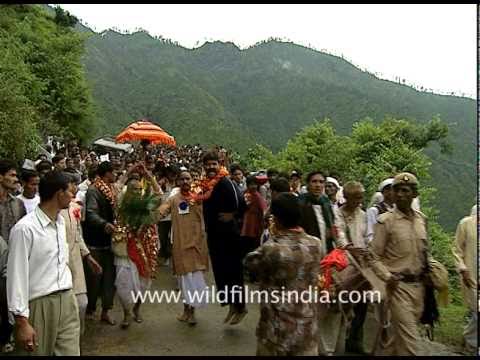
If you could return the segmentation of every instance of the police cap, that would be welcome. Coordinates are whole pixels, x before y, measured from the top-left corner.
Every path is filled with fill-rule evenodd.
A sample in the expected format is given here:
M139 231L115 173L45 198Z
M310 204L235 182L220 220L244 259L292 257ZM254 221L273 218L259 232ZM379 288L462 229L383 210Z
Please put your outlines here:
M394 178L393 182L393 186L400 185L411 185L418 186L418 181L416 177L412 174L407 172L402 172L404 173L397 174Z

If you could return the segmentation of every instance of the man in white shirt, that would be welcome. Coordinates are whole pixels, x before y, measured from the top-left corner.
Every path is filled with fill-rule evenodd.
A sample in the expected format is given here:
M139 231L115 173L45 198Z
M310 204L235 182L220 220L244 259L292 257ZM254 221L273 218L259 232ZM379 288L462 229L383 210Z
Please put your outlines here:
M378 192L382 193L383 200L379 203L374 205L367 210L367 231L368 241L372 241L374 234L374 227L377 222L378 217L382 214L393 209L394 201L394 196L392 184L393 184L393 178L387 178L379 185Z
M25 216L15 225L10 234L7 270L7 295L9 312L13 315L16 329L17 350L19 354L44 355L48 356L57 355L80 355L80 323L77 303L72 288L72 276L68 264L69 255L64 218L58 213L63 209L68 208L73 196L67 175L56 171L44 176L39 184L40 204L35 210Z
M40 202L40 198L38 194L38 189L40 178L36 171L28 170L23 170L21 174L21 179L23 190L22 194L18 195L17 198L21 200L24 204L27 214L33 211Z
M95 179L96 175L96 168L92 168L88 170L88 175L87 179L86 179L78 185L78 190L76 195L75 200L78 204L82 206L82 221L86 220L85 219L86 199L86 194L88 189L90 185L92 185Z
M355 181L351 181L344 185L344 194L346 201L339 209L339 219L344 220L339 223L344 223L346 238L349 244L352 244L354 248L366 248L368 243L367 232L367 222L366 213L362 210L361 206L364 199L364 188L362 184Z
M367 219L366 214L361 208L364 198L364 188L362 184L356 181L352 181L345 184L343 191L346 203L339 208L339 216L343 221L339 222L345 225L344 230L347 240L355 250L361 251L367 247L368 240L367 235ZM366 316L368 307L368 303L364 302L353 304L353 316L348 336L346 343L346 352L364 353L363 344L363 326Z
M325 189L325 193L328 197L330 200L332 208L336 211L339 209L339 206L337 194L340 188L340 185L336 179L332 177L328 177L326 178Z

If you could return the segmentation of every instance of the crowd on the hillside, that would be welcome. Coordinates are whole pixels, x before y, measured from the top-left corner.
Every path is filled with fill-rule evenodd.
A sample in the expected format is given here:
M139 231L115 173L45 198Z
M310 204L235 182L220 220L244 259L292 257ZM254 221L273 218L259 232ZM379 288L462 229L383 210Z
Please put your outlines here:
M426 216L420 212L418 180L412 173L394 174L380 183L376 193L367 204L363 185L357 181L342 182L340 176L317 170L304 175L297 168L285 173L275 170L248 172L230 160L230 153L222 147L206 149L199 145L186 145L177 148L143 142L130 153L81 147L75 141L64 143L50 140L38 158L17 164L7 159L0 160L0 342L3 352L42 355L80 355L80 337L84 334L85 322L99 320L108 325L129 328L132 321L143 323L140 301L135 302L131 294L149 290L156 273L162 268L175 276L185 306L178 320L192 326L197 323L197 310L206 304L205 297L191 297L208 290L205 274L211 266L217 290L227 290L221 300L228 309L224 322L233 325L239 324L248 313L245 295L245 283L250 282L269 292L281 290L305 291L313 287L324 290L331 299L338 299L341 290L379 290L382 295L380 304L342 302L262 301L257 333L257 355L333 355L348 352L390 355L416 355L420 353L418 323L430 324L437 314L434 291L439 293L438 301L444 300L448 275L444 267L431 257ZM452 248L471 315L463 337L468 351L477 350L477 218L475 205L471 214L460 221ZM374 307L379 326L373 349L365 349L363 329L368 307ZM121 321L111 315L116 295L124 312Z

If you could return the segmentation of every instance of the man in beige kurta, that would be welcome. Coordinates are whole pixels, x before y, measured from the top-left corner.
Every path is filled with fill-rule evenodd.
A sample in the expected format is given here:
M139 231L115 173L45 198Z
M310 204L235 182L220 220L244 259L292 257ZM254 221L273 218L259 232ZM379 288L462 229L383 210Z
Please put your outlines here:
M180 188L180 192L168 198L166 202L159 209L161 217L171 213L172 225L172 266L174 274L178 277L179 283L184 299L184 313L178 317L178 320L187 322L192 325L196 323L194 312L195 307L201 306L207 299L192 298L196 292L197 296L205 295L206 284L204 278L204 272L208 270L208 251L205 228L203 217L203 208L202 203L195 201L191 188L192 178L189 172L184 171L179 175Z
M101 273L101 267L92 257L83 239L80 221L81 221L81 206L72 201L69 208L65 209L60 212L65 222L66 232L66 237L69 249L69 258L68 265L72 275L73 291L76 296L79 310L80 322L81 327L79 332L83 335L85 327L84 322L86 309L88 302L85 275L84 271L83 258L91 266L94 272ZM76 186L72 183L71 185L73 193L76 193Z
M338 215L341 220L340 223L345 225L343 231L349 244L350 251L363 251L366 247L368 242L367 229L367 217L365 211L361 210L361 205L364 199L364 186L360 183L355 181L351 181L344 184L343 191L346 202L339 208ZM345 346L347 352L353 352L362 354L365 352L363 346L363 325L366 317L368 306L367 302L361 302L353 304L351 318L348 319L349 327L348 335Z
M402 173L395 176L393 184L395 195L395 206L392 211L382 214L379 218L375 228L373 240L368 244L373 256L372 267L379 277L387 283L387 294L391 316L391 339L382 349L377 349L376 353L384 355L417 355L419 351L417 343L419 336L417 324L423 312L425 288L421 276L425 267L428 246L426 217L420 212L412 209L411 204L413 200L418 194L417 190L418 182L415 176L409 173Z
M466 350L470 352L477 349L478 340L477 336L478 328L477 318L478 320L477 293L478 286L476 273L478 261L477 226L477 206L472 207L471 215L464 218L460 221L457 227L454 243L452 249L457 269L461 276L462 291L465 302L472 315L464 330L464 337Z

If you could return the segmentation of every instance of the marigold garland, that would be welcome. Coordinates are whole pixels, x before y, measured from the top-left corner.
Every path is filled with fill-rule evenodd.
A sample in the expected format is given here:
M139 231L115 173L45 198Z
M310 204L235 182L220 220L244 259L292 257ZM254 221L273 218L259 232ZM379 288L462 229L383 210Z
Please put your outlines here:
M116 204L116 202L115 195L111 186L107 185L104 181L99 178L97 178L94 183L94 185L107 199L113 208L115 208Z
M201 179L199 185L201 192L197 194L193 194L193 199L198 202L208 200L212 193L214 188L222 178L229 175L229 173L225 167L220 167L219 171L215 177L211 178L207 178Z

